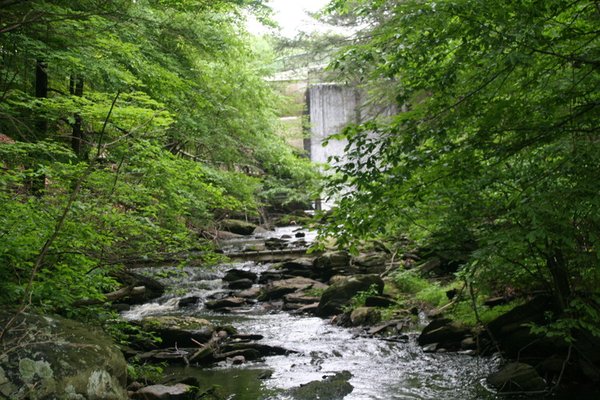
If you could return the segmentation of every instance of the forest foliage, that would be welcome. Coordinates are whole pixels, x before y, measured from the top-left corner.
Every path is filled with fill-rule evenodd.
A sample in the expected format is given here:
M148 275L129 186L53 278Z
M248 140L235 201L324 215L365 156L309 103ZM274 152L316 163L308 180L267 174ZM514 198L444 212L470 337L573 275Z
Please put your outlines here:
M376 237L397 238L408 236L420 246L461 267L457 276L477 289L490 294L549 292L554 296L561 319L553 319L558 332L567 338L581 328L600 336L597 319L600 314L600 196L600 141L599 137L600 75L600 9L597 2L588 0L506 1L455 0L450 1L334 0L328 10L340 20L352 19L363 27L351 44L343 49L331 66L347 81L362 85L372 98L394 103L398 111L388 118L375 118L347 128L338 136L349 139L348 158L330 181L330 194L340 199L329 220L326 234L333 235L342 246L352 246L363 239Z
M79 299L102 299L102 294L116 287L108 273L134 259L154 259L183 250L207 247L199 235L226 215L247 215L255 218L263 205L274 199L280 202L306 200L317 177L308 163L273 134L279 99L265 80L268 54L259 53L250 35L243 29L246 13L251 13L268 22L269 9L261 1L239 0L196 1L186 0L0 0L0 303L33 305L55 311L68 310Z

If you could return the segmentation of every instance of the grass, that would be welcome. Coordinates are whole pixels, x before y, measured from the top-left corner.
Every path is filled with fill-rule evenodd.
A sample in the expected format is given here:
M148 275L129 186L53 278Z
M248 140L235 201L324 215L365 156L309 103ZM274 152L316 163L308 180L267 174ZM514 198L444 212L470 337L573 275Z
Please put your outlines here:
M388 290L398 296L400 301L406 305L412 303L426 309L439 309L444 307L444 314L451 318L462 325L473 327L479 325L479 322L486 324L520 304L522 304L522 301L514 301L508 304L496 306L491 308L483 304L488 295L481 294L477 297L476 302L477 310L481 321L478 321L474 311L472 301L466 292L462 294L462 298L454 299L454 303L450 305L451 300L447 297L446 292L453 289L460 289L463 283L456 281L451 282L445 285L424 278L412 271L402 271L395 275L392 282L393 287Z

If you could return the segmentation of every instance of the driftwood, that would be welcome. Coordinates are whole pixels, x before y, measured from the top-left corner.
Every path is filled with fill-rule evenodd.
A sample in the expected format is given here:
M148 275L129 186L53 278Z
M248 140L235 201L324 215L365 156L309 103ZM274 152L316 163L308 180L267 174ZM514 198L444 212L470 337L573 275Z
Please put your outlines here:
M220 342L223 338L217 334L214 334L212 338L205 344L202 344L192 339L194 342L200 346L200 349L195 352L189 359L189 362L197 361L201 361L210 357L215 355L213 354L219 349Z
M86 306L104 304L104 303L117 301L131 296L140 296L146 294L146 286L126 286L116 291L105 294L105 299L83 299L75 302L74 306Z

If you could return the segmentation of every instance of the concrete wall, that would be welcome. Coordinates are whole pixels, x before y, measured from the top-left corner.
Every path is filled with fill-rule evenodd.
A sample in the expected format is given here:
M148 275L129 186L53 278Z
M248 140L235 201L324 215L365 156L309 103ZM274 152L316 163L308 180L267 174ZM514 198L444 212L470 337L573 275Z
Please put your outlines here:
M358 123L359 115L360 97L358 91L351 87L334 84L315 84L308 88L308 97L310 129L310 144L306 143L306 150L310 152L310 157L312 161L320 163L328 163L329 157L336 156L343 157L347 140L331 140L324 148L323 143L329 136L340 132L343 127L350 123Z

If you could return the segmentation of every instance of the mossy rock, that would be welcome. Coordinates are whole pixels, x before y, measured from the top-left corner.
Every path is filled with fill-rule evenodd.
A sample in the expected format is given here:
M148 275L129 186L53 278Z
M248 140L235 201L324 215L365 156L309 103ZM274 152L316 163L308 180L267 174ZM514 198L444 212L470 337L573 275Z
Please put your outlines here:
M17 327L9 331L3 340L2 346L10 349L0 360L0 395L12 399L50 399L89 400L123 400L127 398L125 389L127 373L127 364L121 352L111 339L99 329L60 317L29 314L19 314L12 326ZM12 316L3 312L0 316L0 325L5 325Z
M233 233L246 236L248 235L252 235L254 231L257 227L255 224L239 220L229 219L221 221L221 226L223 230Z
M353 387L348 381L352 376L350 372L346 371L342 371L335 374L335 375L327 377L320 381L313 381L290 390L290 393L293 399L300 400L311 400L315 399L326 400L341 400L353 391Z
M207 320L193 317L163 316L153 316L144 318L140 323L141 327L146 331L155 333L161 340L161 347L171 347L177 345L183 347L194 347L196 342L205 342L209 340L215 331L214 325Z
M327 317L341 312L343 307L347 305L355 295L362 291L366 291L375 286L378 295L382 293L385 284L379 275L353 275L355 276L343 277L333 280L335 282L329 288L325 290L320 299L317 315L323 317Z

